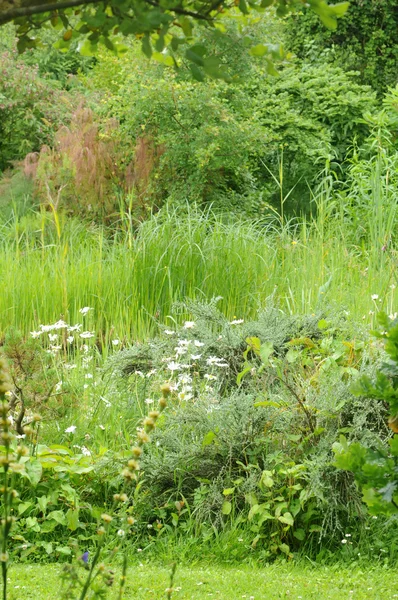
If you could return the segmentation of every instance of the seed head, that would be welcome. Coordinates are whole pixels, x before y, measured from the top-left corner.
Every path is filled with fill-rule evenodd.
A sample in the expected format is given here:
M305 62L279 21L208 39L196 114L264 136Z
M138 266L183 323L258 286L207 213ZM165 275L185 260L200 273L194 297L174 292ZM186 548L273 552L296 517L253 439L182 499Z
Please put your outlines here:
M128 464L129 469L134 470L139 470L140 467L138 461L134 459L130 459L127 464Z
M171 387L169 383L166 383L162 385L161 386L160 390L161 388L162 395L164 398L168 397L171 393Z
M101 517L106 523L110 523L112 521L112 517L109 515L105 513L104 512L101 516Z

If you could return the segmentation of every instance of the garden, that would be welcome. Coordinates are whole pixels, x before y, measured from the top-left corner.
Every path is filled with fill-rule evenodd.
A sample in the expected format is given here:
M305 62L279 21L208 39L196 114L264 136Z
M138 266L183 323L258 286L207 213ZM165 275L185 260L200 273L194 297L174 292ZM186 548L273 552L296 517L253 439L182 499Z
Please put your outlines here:
M0 534L1 592L3 600L172 599L268 600L277 598L387 600L397 597L398 525L398 17L394 0L355 0L339 3L268 0L235 3L118 1L33 3L21 0L14 5L0 0Z

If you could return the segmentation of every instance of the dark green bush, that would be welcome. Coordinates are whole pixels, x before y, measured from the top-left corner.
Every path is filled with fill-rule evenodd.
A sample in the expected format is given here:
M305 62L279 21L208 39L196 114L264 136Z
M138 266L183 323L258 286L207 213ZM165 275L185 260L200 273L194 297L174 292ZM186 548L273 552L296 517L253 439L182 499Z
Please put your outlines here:
M343 69L358 71L361 82L371 86L380 94L384 93L388 86L395 86L398 81L398 46L397 41L398 19L397 5L395 0L352 0L344 18L340 19L336 30L327 29L311 11L306 10L288 18L287 23L287 46L305 61L333 62Z

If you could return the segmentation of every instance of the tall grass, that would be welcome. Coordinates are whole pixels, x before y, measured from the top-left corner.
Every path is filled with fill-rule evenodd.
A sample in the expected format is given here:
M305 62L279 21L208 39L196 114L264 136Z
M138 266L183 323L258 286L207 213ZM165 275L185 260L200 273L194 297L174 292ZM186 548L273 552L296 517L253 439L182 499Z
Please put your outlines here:
M79 321L79 309L84 306L94 307L86 326L102 333L100 342L106 342L109 336L130 339L143 339L155 329L157 319L167 322L173 302L189 297L203 299L221 295L220 307L227 315L248 318L271 299L282 309L289 312L313 312L320 304L346 310L352 318L369 320L369 312L382 307L391 313L396 305L394 298L394 269L398 260L391 247L380 259L371 250L351 243L343 219L330 218L321 211L317 220L291 223L281 227L272 222L256 223L233 220L226 221L209 213L188 210L184 215L169 211L153 217L140 225L134 237L120 232L110 237L99 227L86 228L76 220L60 218L54 223L54 215L43 212L34 213L22 223L15 217L3 225L0 231L0 271L3 285L0 300L0 330L2 334L12 325L26 333L38 326L62 318L72 323ZM377 293L381 300L376 303L370 297Z

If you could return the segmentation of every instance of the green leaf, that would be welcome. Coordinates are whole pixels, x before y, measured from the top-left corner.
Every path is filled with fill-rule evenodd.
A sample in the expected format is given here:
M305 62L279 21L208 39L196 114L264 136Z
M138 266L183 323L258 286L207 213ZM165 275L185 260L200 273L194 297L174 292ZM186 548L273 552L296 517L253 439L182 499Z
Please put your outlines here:
M202 446L205 447L211 444L214 440L216 436L215 432L213 431L209 431L204 437L202 442Z
M281 522L286 524L290 526L293 526L294 522L294 519L290 512L287 512L277 518Z
M51 512L47 515L46 520L53 520L62 525L66 525L66 522L65 515L61 510L57 510Z
M148 34L145 34L143 38L142 39L142 50L146 57L151 58L152 54L152 49L150 39Z
M234 492L235 488L234 487L232 488L228 488L223 490L223 495L227 496L228 495L232 495Z
M75 531L78 527L79 523L79 510L69 509L66 514L66 522L67 526L71 531Z
M36 544L40 547L43 547L48 555L52 554L53 550L53 544L50 542L41 541Z
M252 367L251 366L247 366L249 367L245 367L237 376L237 380L236 381L238 386L240 385L242 380L245 375L251 371Z
M71 548L63 546L59 546L55 548L55 551L59 553L67 556L71 555L72 551Z
M196 80L199 82L203 82L205 78L205 77L202 71L196 64L192 63L191 63L189 68L190 68L191 73L195 80Z
M262 344L259 350L259 354L263 364L268 365L269 363L269 358L274 351L274 348L272 342L266 342Z
M232 509L232 505L231 502L227 501L225 501L222 506L222 512L224 515L228 515L230 514Z
M300 355L300 352L292 348L290 348L287 353L285 357L286 361L290 364L294 363Z
M249 11L245 0L239 0L239 9L242 13L246 15L249 14Z
M294 537L299 540L302 541L305 539L305 532L303 529L299 528L300 529L296 529L293 533Z
M193 26L191 21L188 17L184 16L180 16L178 20L184 34L189 39L192 35L193 30Z
M278 546L281 551L282 552L287 555L290 553L290 547L286 544L283 543Z
M253 56L257 57L261 57L267 54L268 54L268 48L266 45L262 44L258 44L258 45L251 47L249 53Z
M330 7L337 18L344 16L348 9L350 4L349 2L343 2L332 5L330 5Z
M268 488L269 488L273 487L274 483L274 481L272 477L272 472L270 471L263 471L260 481L260 485L262 485Z
M103 36L102 35L101 40L107 48L113 52L116 52L116 49L113 43L109 38L108 36Z
M323 330L327 328L328 326L328 324L326 320L324 319L322 319L318 322L317 327L318 325L318 329Z
M28 517L26 520L26 524L27 528L31 529L36 532L40 532L41 529L36 517Z
M27 475L31 483L34 487L38 484L42 476L43 469L40 461L36 459L31 458L29 462L26 463L25 467Z
M31 502L21 502L18 506L18 514L21 515L32 506L33 506L33 503Z
M42 513L45 513L49 499L47 496L44 495L37 499L37 503Z

